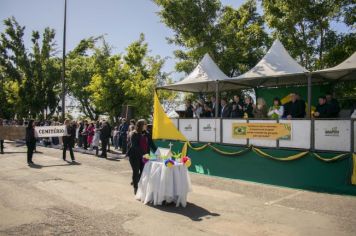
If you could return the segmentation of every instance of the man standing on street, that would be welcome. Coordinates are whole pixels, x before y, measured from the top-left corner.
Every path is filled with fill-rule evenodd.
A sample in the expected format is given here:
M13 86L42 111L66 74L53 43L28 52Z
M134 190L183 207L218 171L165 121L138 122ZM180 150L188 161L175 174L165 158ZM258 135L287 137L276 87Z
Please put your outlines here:
M66 131L65 130L65 134L63 137L63 160L66 161L66 150L69 149L70 154L72 162L76 162L75 161L74 155L72 147L74 140L73 141L75 133L73 130L73 128L68 119L66 119L64 123Z
M108 144L111 134L111 132L110 127L109 127L107 122L105 121L103 121L102 127L100 131L100 137L102 145L102 153L99 157L103 158L107 158L107 148Z
M4 154L4 140L0 140L0 154ZM0 117L0 126L3 126L3 121Z

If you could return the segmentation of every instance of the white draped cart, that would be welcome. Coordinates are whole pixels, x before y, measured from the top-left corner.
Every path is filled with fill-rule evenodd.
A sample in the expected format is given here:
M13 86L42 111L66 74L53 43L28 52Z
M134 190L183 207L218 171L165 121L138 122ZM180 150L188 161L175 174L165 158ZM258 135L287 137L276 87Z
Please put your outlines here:
M136 198L145 204L149 203L153 203L153 205L160 205L164 202L169 203L175 202L177 207L180 205L185 207L187 203L187 196L191 189L191 183L189 175L187 168L184 164L180 163L175 163L175 165L171 167L166 166L163 161L155 160L149 160L145 165L138 187Z

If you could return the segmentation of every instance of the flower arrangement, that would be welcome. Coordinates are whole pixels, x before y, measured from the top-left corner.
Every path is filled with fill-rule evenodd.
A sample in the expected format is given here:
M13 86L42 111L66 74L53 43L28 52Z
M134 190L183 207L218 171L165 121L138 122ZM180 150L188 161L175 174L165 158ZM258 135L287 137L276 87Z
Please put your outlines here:
M181 161L188 169L191 165L191 159L187 156L186 156L182 158Z
M164 162L166 167L171 168L175 165L175 161L171 159L166 159L168 160L164 160L166 161Z
M190 167L192 163L190 158L187 156L182 157L182 153L177 153L173 152L172 155L172 157L164 155L159 156L159 157L152 153L144 155L142 160L145 165L148 161L156 160L160 160L164 163L166 167L171 168L176 165L180 163L181 163L188 168Z

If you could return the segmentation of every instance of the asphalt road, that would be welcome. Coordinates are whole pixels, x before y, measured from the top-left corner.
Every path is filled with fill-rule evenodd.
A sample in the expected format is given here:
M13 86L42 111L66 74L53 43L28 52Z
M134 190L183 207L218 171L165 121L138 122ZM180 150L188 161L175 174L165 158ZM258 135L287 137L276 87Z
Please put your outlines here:
M14 143L5 143L7 153L0 156L0 235L186 235L324 235L356 235L356 197L325 194L277 187L241 181L191 174L193 192L189 194L187 207L164 206L156 207L144 204L134 199L133 190L129 183L131 174L129 163L126 159L100 159L91 155L75 153L76 158L80 164L72 165L61 160L61 150L39 147L33 161L39 165L35 168L30 168L26 162L26 150L24 146L16 147Z

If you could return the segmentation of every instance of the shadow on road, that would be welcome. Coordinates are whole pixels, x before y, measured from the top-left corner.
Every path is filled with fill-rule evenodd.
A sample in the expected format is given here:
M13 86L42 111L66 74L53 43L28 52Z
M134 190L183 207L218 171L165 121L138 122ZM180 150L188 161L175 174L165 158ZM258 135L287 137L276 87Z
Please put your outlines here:
M175 204L172 204L160 206L152 206L152 207L162 211L178 214L185 216L189 218L193 221L202 221L204 217L205 218L208 219L212 217L216 217L221 215L220 214L211 212L206 209L203 208L192 203L187 203L187 205L185 208L181 207L176 207Z
M106 158L106 160L113 161L120 161L121 158Z
M6 154L11 154L24 153L28 153L25 151L7 151L3 153Z
M31 168L38 169L49 167L67 166L80 165L82 164L78 162L71 162L67 161L66 160L67 164L63 164L47 165L42 165L34 163L35 164L31 164L27 165Z

